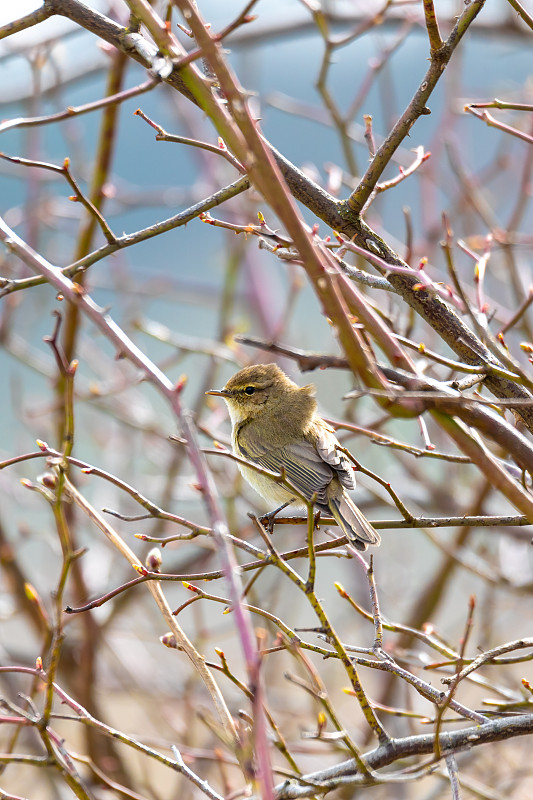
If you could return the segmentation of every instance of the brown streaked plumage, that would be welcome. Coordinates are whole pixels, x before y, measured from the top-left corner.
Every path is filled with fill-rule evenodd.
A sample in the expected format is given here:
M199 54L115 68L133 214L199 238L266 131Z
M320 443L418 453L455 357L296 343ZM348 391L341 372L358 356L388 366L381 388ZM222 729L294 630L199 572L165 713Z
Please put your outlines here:
M212 390L206 393L222 396L227 404L232 423L232 440L234 453L264 468L278 473L283 469L287 478L308 500L316 493L316 505L319 509L330 512L352 544L360 550L380 543L380 536L353 502L346 491L355 489L353 466L342 451L332 428L317 414L314 385L299 387L275 364L248 366L235 374L222 390ZM302 501L294 498L289 489L243 465L238 465L243 477L267 502L278 505L289 502L293 507L302 508Z

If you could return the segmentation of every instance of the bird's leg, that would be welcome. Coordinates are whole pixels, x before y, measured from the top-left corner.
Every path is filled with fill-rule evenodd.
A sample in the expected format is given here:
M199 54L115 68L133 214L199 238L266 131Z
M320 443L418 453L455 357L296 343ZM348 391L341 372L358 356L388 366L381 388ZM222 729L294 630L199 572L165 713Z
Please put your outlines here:
M287 501L272 511L265 514L260 517L261 522L267 529L269 533L273 533L274 522L275 518L279 512L288 506L293 502L294 498L290 499L292 500Z

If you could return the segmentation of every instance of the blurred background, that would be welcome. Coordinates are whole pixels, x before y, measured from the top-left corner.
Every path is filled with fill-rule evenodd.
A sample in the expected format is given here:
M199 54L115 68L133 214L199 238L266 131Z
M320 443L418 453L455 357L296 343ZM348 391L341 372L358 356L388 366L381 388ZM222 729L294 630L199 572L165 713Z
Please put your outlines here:
M465 103L490 100L532 103L531 35L508 3L494 1L485 8L456 53L430 101L431 115L421 117L384 175L389 180L414 161L413 147L432 154L416 173L375 199L365 219L413 267L423 258L434 281L449 282L441 247L445 212L457 239L479 254L491 235L495 241L484 287L490 315L501 327L531 288L531 145L491 128L464 111ZM91 295L173 381L188 377L181 400L196 416L204 446L230 441L225 404L204 396L205 389L221 387L239 367L273 357L235 341L235 335L254 336L302 350L338 354L338 346L301 269L257 247L257 240L196 221L121 251L89 267L85 284ZM333 40L360 29L362 34L333 49L326 67L324 43L305 2L261 0L252 9L258 20L237 29L225 42L232 66L249 94L265 135L289 160L337 197L346 197L369 161L363 115L370 115L378 146L410 100L428 68L427 35L419 2L397 2L387 9L382 24L365 24L384 6L375 2L323 2ZM418 627L426 623L455 648L463 635L471 593L478 599L471 644L473 651L528 634L533 578L529 528L385 530L374 562L382 612L387 619ZM167 438L178 431L169 408L86 320L78 329L74 456L119 477L164 509L204 525L209 522L185 450ZM176 742L201 774L225 772L206 720L208 701L190 665L159 644L165 625L139 587L92 612L98 631L94 700L106 721L162 748ZM111 166L105 182L103 212L115 234L133 233L186 209L239 177L226 161L199 148L155 140L155 131L133 112L138 108L169 133L215 143L217 135L202 114L177 92L162 85L120 105ZM49 285L3 295L0 302L0 462L36 450L35 438L59 448L57 372L50 346L42 340L55 328L52 312L66 306ZM40 459L0 469L0 662L32 665L42 650L43 622L23 605L20 588L31 581L48 611L61 560L53 519L41 497L19 482L36 480L45 467ZM0 41L0 115L3 121L47 115L100 99L106 92L111 55L97 38L64 18L55 18ZM513 510L472 466L378 446L370 437L339 429L339 437L366 468L386 478L414 515L513 514ZM48 170L0 160L0 213L13 230L52 263L64 267L74 261L87 217L63 178ZM102 115L99 110L49 125L0 128L0 150L8 155L60 165L69 157L71 173L86 192L92 184ZM316 701L282 676L295 668L290 655L278 652L264 660L269 701L303 772L348 756L328 743L307 736L316 724ZM320 410L329 419L359 426L423 450L427 444L417 420L391 420L372 399L342 400L356 385L350 373L331 369L301 374L293 360L275 358L298 383L315 382ZM368 588L363 570L350 558L319 558L319 593L343 636L360 647L372 647L374 628L338 599L335 580L368 609ZM526 739L498 745L504 761L466 755L465 797L531 797ZM131 569L94 528L73 512L71 522L78 545L88 548L81 562L88 596L95 597L131 578ZM219 604L196 602L179 619L209 661L221 647L243 680L233 621ZM261 546L247 512L267 510L226 460L209 457L232 533ZM275 570L265 570L250 591L250 603L263 604L295 628L317 625L307 603ZM399 299L362 288L394 329L450 358L452 354ZM163 571L187 574L219 569L218 557L209 538L169 543L163 551ZM524 667L492 668L488 686L480 680L462 691L473 708L490 695L498 702L519 702ZM346 680L337 663L315 659L346 727L362 747L368 746L355 703L342 693ZM94 506L133 516L143 510L113 483L76 472L75 481ZM431 715L430 704L370 669L364 683L376 701ZM259 211L273 229L279 223L252 190L211 211L212 216L239 225L256 224ZM157 766L147 772L126 754L124 771L135 775L143 797L197 796L178 775L162 787ZM384 487L362 475L355 499L372 521L400 518ZM76 692L76 671L87 645L87 623L75 616L66 622L64 681ZM1 778L7 790L38 798L66 797L51 776L32 789L35 770L9 767ZM450 797L447 784L437 772L430 782L359 791L358 797ZM174 536L176 525L150 519L136 522L117 521L117 528L142 559L150 547L133 535ZM407 638L390 634L385 643L418 668L437 658ZM201 12L216 31L233 20L242 3L200 2ZM26 266L2 247L0 277L15 281L30 276ZM276 545L283 550L305 545L304 528L276 528ZM473 297L475 262L463 251L457 255L458 274ZM90 2L91 7L125 25L128 13L123 2ZM519 342L533 338L527 313L506 341L517 356ZM463 5L437 1L436 8L445 35ZM146 80L146 70L128 61L120 88L136 86ZM0 2L0 26L37 7ZM458 454L430 422L428 436L437 451ZM164 588L173 608L189 597L180 583ZM505 120L531 133L531 116L508 111ZM228 680L223 689L233 710L244 700ZM257 619L271 645L276 627ZM75 742L81 731L66 724L65 735ZM405 718L388 726L405 736ZM90 249L105 243L97 230ZM320 236L332 233L319 222ZM308 224L317 221L303 208Z

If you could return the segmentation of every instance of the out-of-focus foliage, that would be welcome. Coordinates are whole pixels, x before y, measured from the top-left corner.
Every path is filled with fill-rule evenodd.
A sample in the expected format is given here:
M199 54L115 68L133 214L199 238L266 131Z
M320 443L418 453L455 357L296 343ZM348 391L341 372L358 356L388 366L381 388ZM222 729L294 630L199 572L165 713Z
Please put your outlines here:
M490 9L480 0L459 4L252 3L246 8L181 1L146 6L138 0L84 7L76 0L49 0L41 10L0 27L0 75L3 91L0 131L0 431L0 685L0 796L5 797L305 797L366 795L428 797L475 797L530 797L531 665L532 562L530 541L533 408L531 287L533 134L530 78L531 16L514 2ZM253 516L269 510L242 480L229 452L230 430L223 402L204 396L242 366L275 360L299 383L316 383L318 404L358 468L357 503L380 530L383 543L370 560L349 548L333 523L276 521L271 532Z

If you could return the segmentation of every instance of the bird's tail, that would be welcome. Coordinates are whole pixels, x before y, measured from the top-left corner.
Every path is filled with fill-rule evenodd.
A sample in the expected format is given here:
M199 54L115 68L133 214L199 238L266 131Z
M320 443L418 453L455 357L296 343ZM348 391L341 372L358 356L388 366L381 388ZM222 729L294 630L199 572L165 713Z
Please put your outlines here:
M369 545L379 545L381 540L379 534L347 494L343 491L342 495L330 497L328 501L329 508L333 516L351 543L360 551L365 551Z

